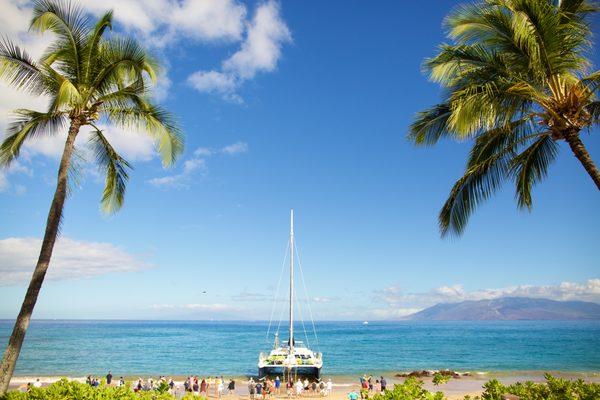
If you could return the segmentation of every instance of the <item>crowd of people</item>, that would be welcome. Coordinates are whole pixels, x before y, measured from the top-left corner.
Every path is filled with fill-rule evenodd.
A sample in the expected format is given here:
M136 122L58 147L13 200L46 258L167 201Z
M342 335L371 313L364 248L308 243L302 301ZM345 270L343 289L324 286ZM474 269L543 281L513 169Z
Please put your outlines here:
M330 378L327 382L321 380L309 381L306 377L304 380L300 379L294 381L290 380L285 383L285 392L282 381L278 375L273 380L267 377L266 379L257 381L251 378L248 384L248 391L251 400L259 398L265 399L272 395L279 395L284 393L289 397L316 396L327 396L331 394L333 390L333 384Z
M387 383L386 379L382 376L378 379L373 382L373 377L364 375L359 378L360 388L360 399L368 399L371 393L376 392L385 392L387 389ZM348 395L348 400L356 400L359 398L359 394L352 390Z
M161 376L155 381L151 378L145 379L139 378L132 383L133 390L137 392L144 391L160 390L167 391L175 395L179 394L192 393L200 396L221 398L221 396L235 394L236 382L233 378L227 381L221 376L203 378L193 375L186 378L180 388L172 378ZM290 397L313 397L320 396L325 397L331 395L333 391L333 383L331 379L325 381L318 379L310 382L308 378L284 381L277 375L274 380L269 377L255 381L252 377L248 382L248 392L250 400L265 400L273 396L286 395ZM376 380L371 376L364 375L359 378L360 388L359 393L352 391L348 393L348 400L368 399L372 393L387 391L387 380L382 376ZM124 386L126 382L122 376L114 383L112 374L109 370L105 381L107 385ZM94 388L100 385L100 380L96 377L88 375L85 382Z
M197 376L188 376L183 384L184 391L199 394L204 396L208 396L211 389L218 399L225 394L231 394L235 393L235 387L236 383L234 379L229 379L226 386L223 376L213 378L211 377L201 379Z

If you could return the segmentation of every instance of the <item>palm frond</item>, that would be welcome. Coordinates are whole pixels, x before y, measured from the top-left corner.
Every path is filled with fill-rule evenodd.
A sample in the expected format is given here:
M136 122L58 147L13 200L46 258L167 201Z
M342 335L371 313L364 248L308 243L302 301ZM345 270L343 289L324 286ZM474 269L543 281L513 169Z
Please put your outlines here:
M586 111L590 114L590 118L591 124L598 125L600 125L600 101L596 101L589 103L586 107Z
M466 226L469 218L478 205L486 200L499 189L510 173L511 160L522 146L538 135L532 134L530 135L517 135L500 146L493 151L487 151L492 155L488 157L469 164L464 174L454 185L447 200L441 210L439 216L439 224L442 236L452 233L460 235ZM488 137L493 138L495 133L490 133Z
M144 79L145 74L152 80L156 79L158 67L156 62L135 39L115 37L105 42L97 63L96 68L93 72L94 79L91 85L92 90L102 93L107 93L115 87L121 87L130 83Z
M57 91L54 95L52 101L51 108L54 112L65 111L71 107L81 102L81 95L77 89L70 80L62 78L62 81L59 86Z
M455 184L451 190L448 198L442 208L439 215L439 225L443 237L449 233L461 234L466 226L469 218L478 205L489 198L502 184L508 172L510 156L509 151L504 151L474 166L467 169L464 174Z
M110 120L118 125L146 132L154 138L155 144L165 166L169 166L174 163L183 150L183 136L172 114L161 107L145 101L136 107L124 108L119 107L115 108L102 108Z
M39 67L27 53L8 39L3 37L0 41L0 78L6 81L11 85L19 89L35 94L41 94L45 92L44 77Z
M123 205L126 186L129 177L127 170L132 168L128 162L117 153L103 134L101 130L96 127L89 139L97 162L101 170L106 174L105 185L101 202L101 207L104 212L110 214L119 210Z
M411 124L408 136L409 140L414 141L415 144L420 145L432 145L438 142L440 138L449 134L450 132L447 125L447 121L451 114L451 108L446 104L438 104L438 105L418 113L415 118L415 121Z
M14 120L9 124L6 137L0 146L0 165L9 165L19 155L21 147L26 140L30 139L42 134L47 135L55 134L58 130L65 127L68 119L66 115L62 113L41 113L36 111L24 109L19 109L14 112L15 116Z
M106 29L112 29L113 10L112 10L105 13L96 23L88 38L87 38L84 50L86 61L85 69L84 73L86 82L90 82L95 63L98 59L98 52L101 41Z
M533 138L535 134L531 121L531 117L526 116L502 126L489 130L477 136L469 155L467 164L467 168L474 167L499 153L503 152L510 143L518 142L526 138Z
M527 148L517 156L512 159L510 164L510 174L515 178L516 188L516 196L519 207L530 209L532 205L531 192L532 186L542 180L547 174L548 167L554 160L558 152L558 146L550 135L544 135L535 141Z
M59 39L57 42L59 44L55 50L61 49L64 62L74 69L77 82L81 82L81 70L83 58L83 52L85 37L89 34L88 19L82 9L70 1L56 0L34 0L33 14L30 25L30 30L41 32L50 31L57 35Z

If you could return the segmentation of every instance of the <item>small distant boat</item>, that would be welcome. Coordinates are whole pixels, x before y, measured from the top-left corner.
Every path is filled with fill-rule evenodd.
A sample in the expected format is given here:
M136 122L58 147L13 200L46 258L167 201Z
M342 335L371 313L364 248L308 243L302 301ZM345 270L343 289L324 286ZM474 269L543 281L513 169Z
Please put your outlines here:
M295 340L294 331L294 246L294 213L292 208L290 219L290 268L289 311L289 339L281 345L279 342L279 333L275 332L275 337L273 349L267 354L260 352L258 364L258 372L259 378L276 375L284 377L285 380L291 381L295 381L298 375L313 377L319 380L323 363L322 353L313 351L306 346L302 341Z
M370 323L368 321L364 321L363 324L363 325L367 325Z

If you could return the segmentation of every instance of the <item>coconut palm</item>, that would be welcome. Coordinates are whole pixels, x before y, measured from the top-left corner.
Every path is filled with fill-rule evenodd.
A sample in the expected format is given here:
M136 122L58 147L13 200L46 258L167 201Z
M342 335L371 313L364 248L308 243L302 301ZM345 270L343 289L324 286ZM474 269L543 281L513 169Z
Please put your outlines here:
M548 167L559 154L559 141L565 141L600 190L600 173L579 136L600 123L600 104L598 97L600 82L600 71L592 72L588 55L592 49L589 19L598 10L593 2L582 0L487 0L458 7L445 21L452 44L442 44L436 56L425 61L424 69L432 79L444 88L443 100L437 105L418 113L410 129L409 138L418 145L433 145L443 138L472 141L472 146L464 174L455 184L439 215L439 223L442 234L463 232L469 217L477 206L492 195L506 181L515 182L517 206L530 209L532 205L532 187L547 175Z
M38 62L32 60L27 53L6 39L0 40L0 77L17 88L49 99L48 109L41 111L21 109L15 111L16 117L9 126L6 137L0 146L0 163L6 167L17 158L24 143L39 136L50 135L68 127L63 153L59 165L56 189L50 208L40 254L0 367L0 395L5 393L12 375L37 298L50 262L59 227L71 173L76 167L72 161L75 141L81 129L91 130L89 144L96 161L106 177L100 208L109 213L117 211L123 204L130 165L117 152L97 123L104 123L146 131L155 141L164 165L171 165L182 151L183 145L181 134L173 118L167 111L151 102L148 95L149 82L156 79L158 68L156 61L134 40L113 35L106 35L112 24L112 12L108 12L95 22L88 19L81 9L66 2L41 0L35 2L30 30L42 33L48 31L54 34L55 39Z

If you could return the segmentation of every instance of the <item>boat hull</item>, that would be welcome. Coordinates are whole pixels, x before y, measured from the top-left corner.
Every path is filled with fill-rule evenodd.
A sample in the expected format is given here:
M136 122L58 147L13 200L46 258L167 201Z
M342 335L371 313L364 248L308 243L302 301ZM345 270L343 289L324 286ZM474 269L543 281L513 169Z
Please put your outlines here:
M319 379L321 374L321 368L314 366L308 366L306 365L302 366L288 367L280 365L274 365L272 366L268 366L260 367L258 371L259 378L270 376L286 376L290 374L295 377L296 376L300 376L312 378Z

